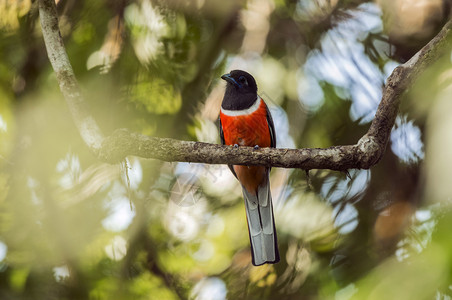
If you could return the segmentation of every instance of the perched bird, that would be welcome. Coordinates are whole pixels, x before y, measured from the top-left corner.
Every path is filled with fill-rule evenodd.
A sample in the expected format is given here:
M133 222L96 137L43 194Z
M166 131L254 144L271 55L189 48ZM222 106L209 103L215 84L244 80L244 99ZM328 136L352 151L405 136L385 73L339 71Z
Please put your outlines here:
M238 146L267 147L276 147L276 139L273 121L269 109L261 97L257 95L257 87L256 82L252 75L242 70L234 70L220 77L227 81L226 88L220 111L220 133L222 144ZM241 184L244 198L250 240L253 265L257 266L266 263L277 263L280 259L279 255L270 188L269 177L270 168L259 166L228 165L232 172Z

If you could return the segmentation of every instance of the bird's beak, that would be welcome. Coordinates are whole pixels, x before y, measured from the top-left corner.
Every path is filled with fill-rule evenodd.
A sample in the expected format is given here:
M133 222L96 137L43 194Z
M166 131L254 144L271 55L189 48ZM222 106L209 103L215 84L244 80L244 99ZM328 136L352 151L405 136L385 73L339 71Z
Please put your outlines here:
M233 79L229 73L227 74L225 74L221 76L222 79L234 85L239 87L240 86L234 78Z

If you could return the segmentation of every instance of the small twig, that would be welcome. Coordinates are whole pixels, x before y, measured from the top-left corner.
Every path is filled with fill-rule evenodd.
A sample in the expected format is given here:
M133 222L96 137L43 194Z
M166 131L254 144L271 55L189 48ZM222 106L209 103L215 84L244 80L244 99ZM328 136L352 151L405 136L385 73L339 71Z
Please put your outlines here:
M127 187L127 192L129 200L130 210L133 211L132 199L132 195L130 183L129 172L128 174L129 167L127 161L127 159L124 159L122 162L122 166L124 169L124 174L126 179Z
M348 170L344 170L342 171L346 176L347 178L351 180L352 178Z
M313 191L313 188L311 179L309 171L311 170L305 170L307 183L308 189L311 191Z

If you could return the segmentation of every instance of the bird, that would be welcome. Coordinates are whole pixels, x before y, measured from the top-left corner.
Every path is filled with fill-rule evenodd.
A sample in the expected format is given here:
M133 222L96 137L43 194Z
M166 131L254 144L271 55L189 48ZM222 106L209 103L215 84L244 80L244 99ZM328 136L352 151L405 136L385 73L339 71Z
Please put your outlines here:
M220 110L220 136L222 144L238 147L243 146L249 146L257 148L264 147L276 147L276 138L273 120L265 101L257 94L257 84L252 75L242 70L233 70L221 76L226 82L226 87ZM270 187L269 178L270 168L262 166L229 165L230 169L241 185L244 199L251 250L252 264L258 266L266 263L271 264L279 262L280 258L279 254Z

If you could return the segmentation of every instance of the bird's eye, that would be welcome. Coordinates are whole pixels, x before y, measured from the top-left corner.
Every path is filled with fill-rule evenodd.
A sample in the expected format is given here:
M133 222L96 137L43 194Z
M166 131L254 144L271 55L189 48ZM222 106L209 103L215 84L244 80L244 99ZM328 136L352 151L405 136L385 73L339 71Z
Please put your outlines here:
M240 76L239 79L239 81L241 84L248 85L247 79L243 76Z

